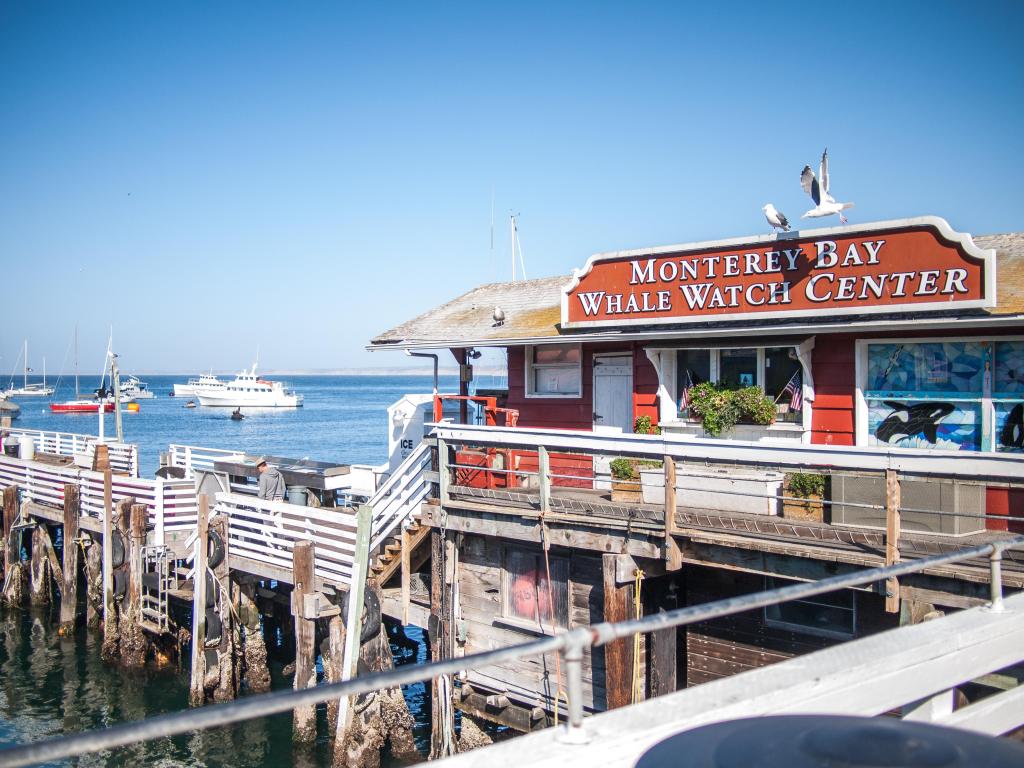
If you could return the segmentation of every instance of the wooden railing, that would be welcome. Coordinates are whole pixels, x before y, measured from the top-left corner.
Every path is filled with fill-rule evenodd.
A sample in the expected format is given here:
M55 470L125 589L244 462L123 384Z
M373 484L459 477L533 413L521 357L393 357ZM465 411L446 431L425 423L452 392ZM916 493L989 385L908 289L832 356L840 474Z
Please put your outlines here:
M214 462L224 460L241 460L245 455L244 451L239 451L175 444L170 444L168 453L169 465L184 469L186 478L194 478L196 470L212 471Z
M32 437L37 452L55 455L72 457L78 465L87 468L91 467L96 445L101 441L96 436L64 432L10 428L4 444L16 443L23 436ZM137 477L139 472L138 447L134 444L106 441L112 470L117 473Z
M368 502L372 508L372 529L370 551L375 552L387 539L402 527L406 527L419 510L420 506L430 492L430 486L425 473L430 467L430 451L427 443L423 442L408 456Z
M353 509L336 507L316 508L257 499L245 495L230 493L217 493L214 514L222 514L228 517L229 539L228 548L232 555L249 559L292 572L292 550L298 541L310 541L315 543L315 570L317 575L334 584L347 586L351 576L356 537L356 515Z

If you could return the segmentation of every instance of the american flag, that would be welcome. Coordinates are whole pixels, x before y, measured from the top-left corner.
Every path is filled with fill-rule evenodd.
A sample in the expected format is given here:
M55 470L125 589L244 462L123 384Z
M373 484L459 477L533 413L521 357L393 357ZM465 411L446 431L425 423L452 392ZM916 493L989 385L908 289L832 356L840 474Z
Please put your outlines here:
M685 411L689 406L689 391L697 382L694 381L694 377L692 373L689 369L686 369L686 380L683 385L679 403L679 412Z
M802 371L798 369L793 375L782 391L780 396L788 394L790 397L790 410L797 411L801 410L802 404Z

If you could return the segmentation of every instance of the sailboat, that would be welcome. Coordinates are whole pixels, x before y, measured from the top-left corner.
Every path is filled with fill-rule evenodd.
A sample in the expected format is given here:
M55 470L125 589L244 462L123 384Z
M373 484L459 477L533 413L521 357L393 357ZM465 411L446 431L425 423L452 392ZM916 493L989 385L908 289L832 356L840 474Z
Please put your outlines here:
M91 398L82 398L79 385L78 356L78 330L76 325L74 346L75 352L74 362L75 368L75 399L59 403L51 402L49 407L53 413L97 413L102 406L104 413L112 412L115 404L106 399L101 400L98 396ZM102 391L106 373L105 366L100 388Z
M28 379L28 374L31 370L28 365L28 353L27 340L25 340L23 353L24 359L23 386L19 388L14 387L14 380L12 376L8 389L3 392L4 397L49 396L54 393L55 389L46 385L45 362L45 357L43 364L43 382L29 384Z

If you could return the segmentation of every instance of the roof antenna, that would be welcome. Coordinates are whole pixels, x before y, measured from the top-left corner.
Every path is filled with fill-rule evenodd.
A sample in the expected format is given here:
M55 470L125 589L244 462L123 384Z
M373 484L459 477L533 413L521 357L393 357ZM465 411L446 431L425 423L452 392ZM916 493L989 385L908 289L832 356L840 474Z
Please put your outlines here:
M516 281L516 264L517 248L523 280L527 278L524 261L522 255L521 246L518 239L517 214L510 213L511 247L512 273L512 281Z

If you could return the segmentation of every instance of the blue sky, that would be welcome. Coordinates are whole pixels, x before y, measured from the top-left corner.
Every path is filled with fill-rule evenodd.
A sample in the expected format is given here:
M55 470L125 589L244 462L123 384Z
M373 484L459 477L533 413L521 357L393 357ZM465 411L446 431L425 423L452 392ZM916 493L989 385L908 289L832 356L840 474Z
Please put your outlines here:
M1024 54L1019 44L1024 3L688 4L409 4L280 3L7 3L0 4L0 261L5 289L0 337L0 376L10 370L26 335L37 371L44 354L55 374L78 322L83 362L101 359L111 323L124 368L149 372L240 368L257 353L268 368L329 368L403 364L403 357L362 351L370 336L481 283L510 277L507 213L517 211L528 276L567 273L594 252L765 232L760 206L769 200L795 220L808 206L798 183L799 170L830 146L833 193L855 203L853 223L936 213L964 232L987 233L1022 229ZM493 253L490 230L492 189L496 223Z

